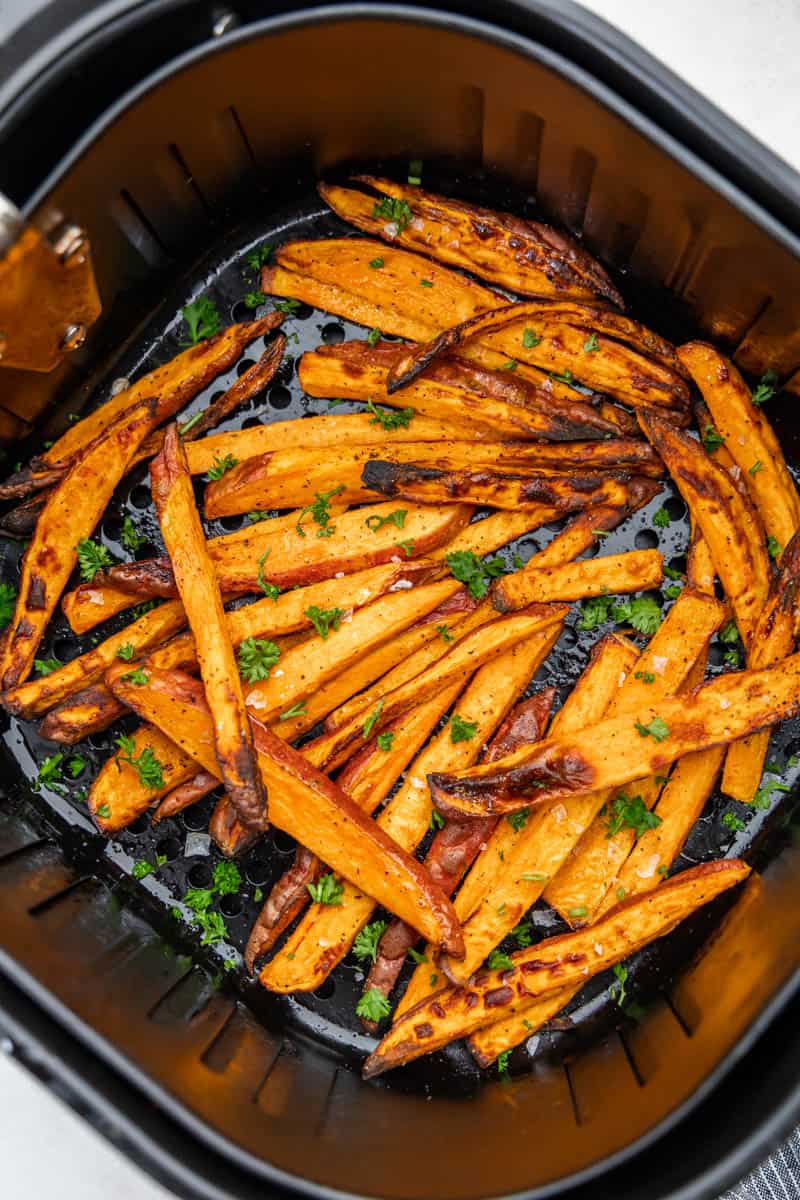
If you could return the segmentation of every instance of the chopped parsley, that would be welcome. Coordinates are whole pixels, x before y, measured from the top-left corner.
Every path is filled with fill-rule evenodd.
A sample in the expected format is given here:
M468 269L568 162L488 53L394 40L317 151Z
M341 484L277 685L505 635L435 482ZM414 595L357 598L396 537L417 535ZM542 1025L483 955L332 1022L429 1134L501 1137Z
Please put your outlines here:
M522 921L515 926L510 932L510 936L515 939L519 948L524 949L528 947L532 944L532 925L530 921Z
M182 315L186 324L188 333L188 340L180 343L184 345L196 345L200 342L216 334L220 330L221 320L214 303L207 297L203 296L182 308Z
M127 643L118 648L116 653L118 658L124 661L131 661L135 654L135 648L132 643Z
M405 540L400 540L395 543L396 546L403 549L407 557L410 558L414 552L415 544L415 539L407 539Z
M273 247L268 243L265 242L254 248L246 257L246 261L248 265L253 271L257 271L268 262Z
M232 454L228 453L221 459L219 455L215 456L214 465L210 467L207 473L210 480L215 481L221 479L224 474L231 470L239 464L239 460L235 458Z
M395 737L395 733L391 731L385 731L377 735L376 740L376 744L380 750L386 752L390 751Z
M770 558L777 560L780 556L782 552L782 547L773 535L769 535L767 539L767 547Z
M377 327L370 330L366 340L369 346L374 347L381 338L381 331Z
M664 595L666 599L671 600L677 599L682 590L681 586L677 584L671 584L664 589Z
M264 563L271 551L271 548L267 548L258 560L257 567L257 584L266 597L276 601L280 594L280 590L277 585L267 581L264 576Z
M435 808L433 808L431 813L430 824L431 831L437 831L445 827L445 820L441 813Z
M612 607L612 616L617 623L629 623L634 629L643 634L649 636L655 633L661 623L661 611L656 601L652 597L644 596L616 604Z
M761 461L757 459L751 466L748 470L748 474L753 477L759 472L763 469L763 465Z
M655 674L647 671L636 671L634 675L634 679L640 680L646 684L651 684L655 682Z
M707 424L703 427L702 436L703 445L708 453L712 453L725 443L725 438L720 435L713 425Z
M365 525L373 532L377 532L386 525L391 524L400 529L404 528L405 521L407 514L407 510L397 509L385 516L381 516L378 514L373 514L365 519Z
M523 881L530 882L547 882L549 877L547 875L539 873L523 873L520 877Z
M109 819L111 816L111 810L109 805L106 803L97 808L96 813L97 816L103 819Z
M488 591L488 581L503 574L505 569L503 561L499 556L482 560L472 551L463 550L452 552L446 556L446 564L455 578L466 585L471 595L476 599L483 599Z
M525 808L512 812L506 813L506 820L515 832L519 832L526 824L529 814L529 809Z
M408 183L414 186L420 186L423 167L423 161L418 159L409 161L408 174Z
M147 538L138 533L131 517L127 515L124 519L121 535L121 541L123 545L130 553L135 554L146 544Z
M145 860L139 860L134 865L132 869L132 875L135 880L141 880L154 872L155 868L151 863Z
M647 726L638 721L635 722L635 727L642 737L652 736L655 741L660 743L669 736L669 730L665 722L657 715Z
M569 909L567 915L572 918L580 918L588 916L588 908L585 906L576 906L576 907Z
M514 359L510 359L505 362L501 364L501 369L512 371L516 370L518 366L518 361Z
M157 790L164 786L164 779L162 766L156 757L151 747L146 747L139 755L135 755L136 748L135 739L127 736L121 736L116 739L116 744L119 750L119 761L127 763L136 770L141 785L151 790Z
M498 1074L504 1082L510 1080L509 1066L510 1050L505 1050L498 1055L497 1060L497 1064Z
M149 682L149 677L143 669L138 668L121 676L123 682L128 681L137 686L143 686Z
M722 825L729 831L734 833L743 831L745 828L745 822L738 817L732 812L728 811L722 816Z
M253 510L247 513L247 518L250 523L258 523L269 518L269 510Z
M368 961L373 963L376 961L378 947L381 937L387 926L387 921L379 919L364 926L359 932L353 944L353 952L358 961L363 963Z
M368 398L366 405L367 410L373 415L370 424L380 425L385 431L401 428L407 428L415 414L416 410L412 406L400 409L394 408L380 408L376 406L372 398Z
M514 964L511 958L506 954L498 950L493 950L486 960L487 967L492 970L496 970L513 969Z
M370 737L372 731L379 719L384 706L385 701L382 697L378 702L373 710L366 719L363 726L362 732L365 739Z
M372 215L375 218L382 218L396 225L398 233L402 232L412 220L412 210L406 201L388 197L383 197L374 203Z
M253 683L270 678L271 669L278 663L280 656L280 649L273 641L251 637L241 641L238 652L238 665L241 676L248 682Z
M61 765L65 755L62 751L44 759L41 765L33 789L37 790L42 786L46 786L55 791L59 791L58 782L61 778Z
M528 328L523 330L522 339L522 345L526 348L533 348L540 344L542 339L532 330Z
M237 894L240 890L242 883L241 873L237 865L232 862L224 861L216 864L213 871L214 890L220 896Z
M377 257L369 261L369 267L373 269L381 269L384 265L384 259L381 257Z
M588 353L596 351L600 348L596 334L592 332L584 343L582 349L584 353Z
M53 658L49 659L34 659L34 667L39 676L46 676L56 670L62 665L59 660Z
M572 384L574 381L574 377L571 371L565 369L562 373L550 372L550 378L554 380L568 384Z
M449 643L454 640L454 636L446 624L436 625L436 631L445 643Z
M206 414L201 410L196 413L184 423L178 427L178 434L182 437L190 431L203 417Z
M330 537L335 531L335 527L330 524L330 500L344 491L344 485L341 484L327 492L316 492L314 501L302 509L295 527L299 536L306 538L306 533L302 526L305 515L310 514L311 518L319 527L316 537Z
M454 713L450 722L450 737L452 745L460 742L470 740L474 737L478 730L478 722L468 722L457 713Z
M420 287L431 288L434 286L432 281L427 279L420 279L419 283Z
M16 589L10 584L0 584L0 629L5 629L9 624L13 616L16 600Z
M764 373L752 394L752 401L755 406L759 406L771 399L777 390L778 376L774 370L770 369Z
M371 987L361 996L356 1006L356 1015L365 1020L376 1023L388 1016L391 1011L391 1006L386 996L376 987Z
M740 665L741 658L739 649L736 647L731 647L726 650L723 656L723 661L725 665L733 669L737 669Z
M279 715L279 720L281 721L295 718L304 714L306 710L306 705L305 701L298 701L283 713Z
M73 779L78 777L87 766L87 761L81 754L76 754L66 761L66 768L68 772Z
M316 883L307 884L307 889L311 897L316 903L329 906L340 906L342 901L343 886L340 880L332 873L324 874Z
M323 640L327 640L331 627L335 632L339 629L341 620L346 611L337 607L324 610L313 604L303 614L310 620L316 631Z
M429 962L428 961L424 954L423 954L411 946L408 950L408 957L417 965Z
M273 300L274 309L286 315L290 315L295 313L300 309L302 301L292 298L286 298L282 300Z
M646 830L656 828L662 823L662 819L648 810L640 794L630 799L625 793L620 793L614 801L608 816L606 837L610 839L624 828L633 829L637 840Z
M77 559L81 578L86 582L91 582L101 570L113 564L113 559L108 549L104 546L96 543L90 539L82 539L76 546Z
M653 525L657 528L666 528L671 524L671 519L668 512L665 507L661 506L656 512L653 517Z
M583 601L581 605L581 612L577 625L578 629L588 631L594 629L609 619L611 602L608 596L596 596Z
M260 290L254 290L246 293L243 299L245 306L250 310L256 309L266 301L266 295Z
M718 635L720 641L727 644L735 642L739 639L738 630L735 621L729 620L721 630Z
M613 972L617 980L609 988L609 996L614 999L619 1007L623 1007L622 1006L626 997L626 984L629 973L627 968L618 963L613 968Z

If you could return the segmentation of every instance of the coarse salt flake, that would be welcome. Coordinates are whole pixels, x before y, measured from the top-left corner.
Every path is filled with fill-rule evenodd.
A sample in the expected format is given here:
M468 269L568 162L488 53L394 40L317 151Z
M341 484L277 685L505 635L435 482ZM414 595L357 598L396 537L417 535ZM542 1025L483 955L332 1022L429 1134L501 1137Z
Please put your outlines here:
M567 815L566 807L562 804L556 804L551 810L551 815L555 822L560 824L566 819Z
M655 874L660 861L660 857L657 853L647 857L640 866L636 868L636 874L639 878L646 879L652 878Z
M658 674L663 674L668 662L667 656L653 656L652 663L653 671Z

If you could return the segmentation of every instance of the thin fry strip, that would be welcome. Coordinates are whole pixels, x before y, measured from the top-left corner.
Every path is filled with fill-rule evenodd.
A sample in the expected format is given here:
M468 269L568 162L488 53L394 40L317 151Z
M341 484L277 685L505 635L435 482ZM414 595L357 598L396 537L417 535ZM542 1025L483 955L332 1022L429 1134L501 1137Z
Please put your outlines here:
M431 768L440 763L474 762L482 746L526 686L534 670L552 644L552 633L544 630L483 666L459 700L450 723L428 744L409 769L405 783L382 812L375 823L408 852L412 852L426 834L431 818L430 798L424 780ZM336 909L317 904L290 936L282 950L263 970L259 980L270 990L282 992L314 990L342 958L374 910L373 900L357 888L346 888ZM455 715L475 728L471 736L457 740L453 735ZM452 685L455 696L461 689L458 682Z
M161 801L151 817L151 823L154 824L177 815L204 798L220 786L220 781L216 776L204 771L200 771L187 781L173 788Z
M451 1041L470 1034L497 1019L499 1013L513 1013L535 997L545 995L566 985L584 981L607 969L668 932L697 909L748 877L751 867L738 860L721 860L690 869L651 892L620 904L597 925L547 940L511 955L512 968L482 971L467 985L442 990L404 1015L393 1027L366 1062L362 1073L367 1079L437 1049Z
M659 586L663 579L663 559L658 551L646 550L604 556L577 563L565 563L548 566L536 565L536 555L526 567L501 580L494 594L495 605L501 611L509 611L524 607L543 598L550 600L574 600L613 592L622 593L639 591ZM498 591L501 597L502 608L495 602Z
M206 697L213 718L215 751L225 789L243 824L255 830L263 831L267 826L267 797L256 762L255 751L236 659L228 631L221 595L212 561L207 553L204 533L195 505L191 478L175 425L167 429L162 450L151 466L152 492L166 548L170 558L177 588L193 635Z
M148 724L139 727L132 736L134 745L130 755L123 756L119 751L105 762L92 784L88 795L88 807L100 831L110 835L129 824L174 788L197 774L197 762L181 749L160 729ZM153 758L160 769L145 783L130 759L135 758L141 760L143 756Z
M462 936L452 906L415 860L405 853L331 781L317 771L297 752L284 744L255 720L252 724L260 771L271 798L271 822L297 839L343 876L418 929L458 955ZM214 748L213 725L199 682L177 672L152 672L147 684L139 686L118 679L114 685L120 697L144 719L170 729L183 751L210 773L220 775Z
M71 468L49 498L24 557L16 608L10 624L3 637L0 659L0 686L5 691L26 679L32 667L38 646L66 583L78 560L78 544L91 535L137 447L152 426L155 406L153 401L144 401L133 410L123 415Z

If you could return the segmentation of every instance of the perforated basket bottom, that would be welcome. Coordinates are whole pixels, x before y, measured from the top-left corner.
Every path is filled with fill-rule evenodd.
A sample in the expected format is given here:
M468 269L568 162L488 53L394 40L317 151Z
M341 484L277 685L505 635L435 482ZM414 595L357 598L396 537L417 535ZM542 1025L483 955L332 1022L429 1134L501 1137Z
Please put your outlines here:
M365 974L351 956L313 994L276 998L245 977L240 955L264 895L292 860L293 841L281 832L271 832L239 862L244 882L240 894L216 901L228 927L227 941L215 947L199 947L200 934L171 911L189 888L208 886L218 854L192 844L206 829L216 797L211 797L153 829L145 816L110 842L96 833L85 806L86 789L120 734L136 727L131 717L64 754L80 753L88 763L77 779L64 778L57 789L40 785L33 794L42 825L57 836L80 870L109 880L128 905L140 906L168 941L209 964L219 987L234 988L270 1028L309 1035L355 1065L375 1042L365 1035L354 1012ZM175 356L184 336L179 309L199 292L213 299L224 322L251 317L242 296L259 285L245 261L248 250L265 241L274 246L298 238L340 236L354 233L326 210L309 186L300 204L274 215L269 223L251 221L230 233L171 292L138 339L121 354L93 396L92 404L106 400L114 379L136 377ZM233 429L327 412L330 403L304 396L295 369L303 351L365 334L363 328L303 305L283 323L289 342L285 361L269 389L220 427ZM685 845L675 870L722 855L742 856L757 864L771 856L775 833L787 823L788 796L776 789L768 811L745 810L715 794ZM609 995L607 976L592 981L553 1025L514 1052L510 1069L523 1072L536 1055L566 1057L582 1042L634 1018L636 1008L624 1014ZM670 567L683 571L690 530L685 505L669 483L661 495L603 540L603 554L658 546ZM639 1006L666 992L675 974L720 917L718 904L634 959L627 993ZM159 529L150 498L147 466L142 464L119 487L96 534L118 560L128 557L120 541L123 518L129 514L148 541L139 556L162 552ZM386 1087L462 1094L477 1085L481 1074L462 1046L454 1046L387 1077ZM586 664L590 650L605 629L586 632L577 629L579 606L575 606L560 640L528 690L554 684L560 705ZM6 771L13 792L31 793L43 760L61 748L38 737L35 724L3 719L3 742L11 760ZM691 336L691 327L662 295L639 294L623 279L632 312L670 338ZM127 623L124 614L87 636L76 638L61 615L53 621L39 656L67 661ZM800 769L789 764L800 750L800 722L788 722L774 738L768 761L776 767L775 783L794 786ZM530 214L525 197L487 194L485 183L449 177L442 189ZM205 407L257 358L263 346L256 342L237 365L194 399L183 418ZM551 538L555 525L515 542L500 553L510 568L514 554L526 560ZM535 939L562 931L561 921L540 903L530 913ZM1 578L16 583L19 573L20 544L0 541ZM135 861L165 859L154 873L138 883L130 875ZM205 523L209 536L240 528L246 516ZM714 640L709 653L709 674L719 673L726 648ZM722 824L723 814L732 809L746 821L744 829L735 835ZM652 515L663 504L672 518L667 529L655 529ZM666 611L671 602L659 591L652 594ZM346 402L336 412L359 411L360 405Z

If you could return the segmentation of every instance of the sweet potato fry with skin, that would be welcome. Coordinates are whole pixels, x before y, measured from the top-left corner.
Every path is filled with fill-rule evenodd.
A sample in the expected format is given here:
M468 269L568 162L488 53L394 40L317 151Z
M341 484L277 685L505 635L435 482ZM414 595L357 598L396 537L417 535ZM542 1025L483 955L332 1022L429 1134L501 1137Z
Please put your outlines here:
M94 820L101 832L111 835L124 828L179 784L197 774L197 763L163 732L152 725L147 724L139 727L132 736L136 745L131 757L152 755L161 769L161 783L145 783L134 767L124 757L119 749L106 761L91 786L87 803Z
M435 835L425 859L425 866L447 894L451 895L494 829L497 819L488 818L484 821L472 819L447 823ZM520 745L538 741L543 735L555 695L555 689L547 688L517 705L501 725L484 755L484 761L492 761ZM374 987L385 996L389 996L405 963L408 950L416 944L417 936L411 927L396 919L388 925L381 938L363 989L365 993ZM377 1023L361 1018L366 1030L374 1033Z
M500 604L493 600L499 611L509 611L525 607L544 598L551 601L567 601L605 594L635 592L659 586L663 579L663 561L659 551L645 550L603 556L579 562L545 566L528 566L502 579Z
M331 505L331 520L336 533L320 538L313 535L317 525L309 524L310 534L303 539L297 533L297 514L261 522L235 534L208 540L209 550L223 592L230 595L262 591L261 580L285 590L359 572L374 566L424 557L431 551L448 542L467 524L472 510L466 505L453 505L434 510L428 507L407 505L403 532L390 521L375 532L365 525L366 519L386 517L397 509L397 504L386 503L335 516ZM82 585L64 598L63 609L74 632L84 632L110 616L153 596L173 596L177 590L168 561L156 559L121 565L90 585Z
M331 396L415 409L409 428L422 417L473 426L475 438L482 440L530 439L559 441L635 435L639 432L626 426L627 413L609 407L530 369L534 378L527 378L528 369L493 370L473 360L457 356L436 360L425 374L393 397L386 389L387 375L405 349L392 342L380 342L373 348L363 341L349 341L304 353L297 371L304 390L311 396Z
M221 785L217 777L205 771L199 771L193 778L176 787L164 797L153 814L151 820L152 825L177 815L189 807L203 799Z
M525 687L550 640L546 634L523 641L509 654L501 655L478 672L465 692L455 703L455 714L477 726L473 736L454 742L452 721L428 744L409 769L404 784L375 821L401 847L412 852L427 832L431 817L430 798L424 780L433 763L475 762L485 739L490 736ZM291 935L283 949L261 973L260 980L268 989L281 992L313 990L343 957L374 910L373 900L360 889L346 887L337 907L316 905Z
M108 728L114 721L125 715L125 708L104 683L100 682L75 693L49 711L44 717L39 727L40 737L67 745L73 745L96 733Z
M434 360L471 341L490 342L516 353L518 344L526 348L521 358L551 372L572 374L571 368L577 366L580 378L590 386L632 405L671 410L682 424L688 423L689 390L682 378L683 371L672 346L629 319L578 304L541 300L523 302L472 317L451 327L417 347L405 349L392 366L386 378L387 393L393 394L416 379ZM534 324L537 334L532 346L525 346L524 331ZM628 344L649 348L642 353ZM591 350L584 349L591 338Z
M724 439L726 449L735 462L761 516L767 535L775 538L782 551L800 527L800 497L786 464L780 444L762 410L752 402L750 392L735 365L708 343L690 342L678 348L678 356L691 374L709 407L718 432Z
M166 548L170 558L177 587L194 640L206 697L213 718L215 750L226 791L242 823L253 830L262 831L267 828L267 798L257 764L238 666L229 634L214 566L206 550L206 540L195 505L191 479L175 425L167 429L162 451L151 465L152 492Z
M474 272L496 284L522 294L568 296L587 301L599 295L624 308L622 298L601 266L576 241L546 225L436 195L420 188L370 176L358 176L355 180L408 205L414 219L402 225L374 215L375 199L358 190L323 183L317 186L321 196L340 217L367 233L427 255L445 263Z
M773 667L725 675L684 696L663 699L657 706L643 706L635 723L628 717L605 721L586 731L583 739L554 739L543 742L534 754L518 751L499 764L431 779L435 805L447 815L461 813L482 816L562 799L580 790L618 787L657 772L686 754L728 742L796 714L800 708L800 655L795 654ZM651 727L654 720L660 733L662 721L670 731L661 742L649 735L634 739L633 734Z
M732 606L738 627L747 647L752 647L756 624L768 592L770 570L762 527L754 510L747 505L728 476L705 452L700 443L650 413L640 413L639 419L645 433L666 464L709 548L717 572Z
M631 477L625 473L609 474L558 475L532 471L518 472L497 472L486 469L441 470L434 467L392 463L380 460L370 460L364 467L361 480L370 491L416 503L450 503L457 501L513 511L526 507L546 505L554 507L561 516L604 498L604 488L610 482L627 483Z
M35 528L38 518L46 504L52 489L48 489L37 494L24 501L3 515L0 519L0 528L6 536L22 539L28 538Z
M767 602L758 619L748 660L751 667L769 667L785 658L795 647L795 621L800 583L800 531L787 544L782 556L779 575L773 582ZM742 802L751 803L760 783L770 738L770 729L765 729L731 745L727 753L721 786L724 793Z
M512 955L513 968L481 971L468 985L445 989L415 1007L396 1023L364 1065L363 1076L369 1079L496 1021L499 1013L512 1013L532 999L573 983L583 982L623 960L657 938L664 936L689 915L747 877L751 868L740 860L722 860L695 867L666 882L654 892L623 902L595 926L546 940Z
M41 461L15 472L0 484L0 501L16 499L22 500L34 496L43 490L52 488L63 479L65 468L57 466L48 466Z
M153 401L143 401L135 410L123 417L77 461L51 495L41 515L31 542L24 556L18 596L14 614L3 638L0 660L0 687L5 691L26 679L32 667L38 646L66 583L78 560L77 544L91 535L139 443L152 426L154 407Z
M375 721L374 732L380 732L388 721L412 707L419 695L446 687L460 679L466 680L476 669L519 642L560 623L566 615L566 608L556 605L534 605L518 614L488 621L472 632L456 640L445 655L436 663L407 683L386 694ZM330 735L331 743L329 756L324 765L327 770L343 762L342 753L350 754L364 742L363 721L359 715Z
M247 710L267 725L300 700L309 696L372 649L387 642L435 609L461 589L458 581L451 579L409 590L389 594L356 611L342 610L338 628L329 628L326 638L316 636L282 656L279 670L271 672L269 678L253 683L246 691Z
M173 600L145 614L121 631L95 647L48 674L15 687L2 694L0 700L7 711L28 721L99 680L107 668L117 662L120 649L132 647L137 655L169 638L185 625L185 615L179 602Z
M259 767L270 795L272 823L304 844L337 872L416 927L435 942L448 947L457 957L461 944L460 929L450 904L419 864L403 851L332 782L312 767L300 754L284 744L257 721L252 722ZM211 774L220 774L214 749L213 725L200 683L183 674L152 671L148 683L140 687L118 679L115 684L118 695L143 718L170 729L182 749Z

